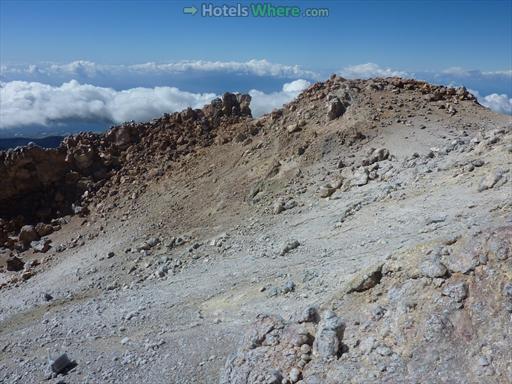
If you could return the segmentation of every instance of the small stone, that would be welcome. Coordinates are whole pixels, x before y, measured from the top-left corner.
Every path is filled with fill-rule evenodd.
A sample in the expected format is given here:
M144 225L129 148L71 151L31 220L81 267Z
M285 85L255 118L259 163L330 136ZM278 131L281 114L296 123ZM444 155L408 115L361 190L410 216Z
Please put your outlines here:
M494 187L501 179L503 175L501 171L495 171L490 173L482 179L478 188L478 192L482 192L488 189L490 189Z
M301 353L306 354L312 353L311 352L311 346L308 344L304 344L300 347Z
M354 174L353 176L353 180L352 181L354 185L359 186L363 186L367 184L369 180L369 174L368 169L364 167L360 167Z
M373 150L369 157L365 160L363 161L363 165L369 165L385 160L389 158L390 154L389 150L385 148L380 148Z
M273 213L274 214L276 215L284 211L285 210L284 205L283 199L282 201L281 199L277 201L274 204L272 209Z
M31 271L24 271L21 276L21 277L23 280L27 280L34 276L34 273Z
M437 258L429 260L425 260L420 266L420 270L423 275L427 277L434 278L442 277L446 276L448 271L446 267Z
M72 204L72 210L75 215L81 215L86 214L87 210L87 209L83 207L78 205Z
M382 275L383 263L379 263L371 266L364 270L360 272L350 281L348 286L347 293L357 292L361 292L366 291L374 287L381 282Z
M19 271L23 270L25 264L21 259L16 256L14 256L7 259L6 263L6 267L7 271Z
M291 199L284 204L284 208L285 210L289 210L295 208L297 206L297 202L295 200Z
M107 259L108 257L109 259L114 257L115 255L115 253L111 251L111 253L110 251L107 255Z
M278 295L279 294L279 290L275 287L270 287L268 290L267 296L268 295L270 297L274 297Z
M284 285L282 291L283 293L287 293L292 292L295 290L295 284L292 280L288 280Z
M54 228L52 225L43 223L38 223L35 228L36 231L39 236L41 237L49 235L54 232Z
M160 241L158 238L151 238L147 240L147 243L151 248L157 245Z
M322 315L322 320L318 325L313 346L313 350L314 354L323 357L336 357L341 350L341 344L345 328L345 324L342 319L337 316L333 311L327 310Z
M321 198L325 198L330 196L337 190L330 185L325 185L327 186L322 186L319 191L319 195Z
M42 239L37 241L33 241L30 243L30 247L36 252L45 253L51 248L51 241L48 239Z
M77 365L76 362L71 361L68 357L67 354L63 354L60 356L50 364L51 370L56 374L60 374L68 372L69 370L73 368Z
M425 223L427 225L435 224L445 222L447 218L447 215L445 214L438 214L428 217Z
M293 240L289 242L282 248L281 255L284 255L293 250L299 247L300 245L299 241L295 240Z
M504 295L510 298L512 298L512 282L507 282L509 283L506 283L503 289L503 291Z
M314 306L308 306L303 310L298 319L299 324L300 323L309 322L315 322L315 323L319 321L319 315L316 307Z
M461 273L466 274L474 270L480 263L480 252L474 249L470 248L465 248L460 251L456 253L452 253L443 258L444 265L447 267L450 272L454 273L458 272Z
M485 356L481 356L478 361L479 365L484 367L490 365L490 363L489 359Z
M462 282L454 284L452 284L445 287L442 292L443 295L448 296L455 300L457 302L461 302L467 297L468 293L468 287L466 283Z
M376 321L380 320L385 314L386 313L386 309L383 307L379 305L378 305L371 309L371 315L373 320Z
M34 226L30 225L26 225L21 228L19 235L19 240L26 246L27 246L33 241L39 240L39 236L34 227Z
M166 276L168 272L168 270L167 266L163 265L159 267L155 273L156 276L162 278Z
M293 133L299 131L300 129L299 125L297 123L293 123L295 124L288 125L287 130L288 133Z
M300 378L300 373L299 369L294 367L294 368L291 369L289 375L289 379L291 383L296 383Z
M338 97L334 97L333 99L329 101L328 106L328 112L327 114L328 120L333 120L339 117L345 113L346 109L342 102L340 101Z
M392 350L389 347L385 346L380 346L375 349L375 350L379 355L384 356L389 356L392 354Z
M150 246L147 242L144 242L138 246L137 249L139 251L146 251L150 250L151 247Z
M370 354L373 350L375 348L376 340L374 337L371 336L364 339L360 342L359 347L361 350L363 354Z

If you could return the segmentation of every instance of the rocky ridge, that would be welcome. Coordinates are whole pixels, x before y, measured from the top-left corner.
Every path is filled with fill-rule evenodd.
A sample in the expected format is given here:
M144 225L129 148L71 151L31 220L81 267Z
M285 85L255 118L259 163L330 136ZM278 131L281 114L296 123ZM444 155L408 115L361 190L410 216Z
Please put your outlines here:
M127 123L112 128L105 134L82 133L66 138L58 149L44 149L34 145L0 152L0 178L5 182L0 192L0 244L10 248L25 249L27 244L19 238L23 234L18 232L24 224L48 223L57 229L59 217L71 214L87 215L87 207L93 200L100 201L108 194L114 194L113 186L129 182L146 174L149 178L157 176L165 171L165 163L186 155L201 147L212 145L219 134L219 141L227 140L230 134L229 129L251 117L250 96L225 93L222 99L216 99L202 109L188 109L182 112L170 114L147 123ZM148 168L154 163L164 165L158 170Z

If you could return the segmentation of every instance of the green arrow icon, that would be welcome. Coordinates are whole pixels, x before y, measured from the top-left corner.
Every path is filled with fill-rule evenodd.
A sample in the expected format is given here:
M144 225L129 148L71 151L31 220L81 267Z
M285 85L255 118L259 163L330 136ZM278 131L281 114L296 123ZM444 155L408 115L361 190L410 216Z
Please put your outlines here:
M183 12L184 14L188 14L195 15L196 14L198 10L195 6L190 6L192 7L185 7L183 8Z

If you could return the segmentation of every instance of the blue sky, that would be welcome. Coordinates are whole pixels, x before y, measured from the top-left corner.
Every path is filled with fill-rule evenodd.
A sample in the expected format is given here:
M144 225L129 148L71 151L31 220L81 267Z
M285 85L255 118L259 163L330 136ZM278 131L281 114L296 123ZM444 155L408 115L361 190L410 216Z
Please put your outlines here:
M196 1L3 1L1 5L0 55L3 63L31 63L43 61L65 62L80 59L103 63L132 64L149 61L163 61L187 59L246 61L257 57L285 64L297 64L316 69L334 69L345 65L374 62L384 66L410 70L437 70L462 65L467 69L497 70L511 67L512 28L511 23L512 1L369 1L279 1L272 4L291 4L303 7L324 7L329 9L331 16L324 18L207 18L182 14L182 6L202 4Z
M0 136L27 133L41 135L58 132L69 132L85 128L104 129L106 125L132 119L143 120L190 106L199 107L224 91L250 92L253 97L252 107L256 115L267 112L294 97L308 84L327 78L332 72L351 78L382 76L405 76L456 86L465 85L476 93L481 103L499 112L512 114L512 1L269 1L274 5L293 5L305 8L327 8L330 16L321 18L202 17L183 14L183 6L202 7L200 1L18 1L0 0ZM236 5L237 1L209 1L208 3ZM255 2L241 1L245 6Z

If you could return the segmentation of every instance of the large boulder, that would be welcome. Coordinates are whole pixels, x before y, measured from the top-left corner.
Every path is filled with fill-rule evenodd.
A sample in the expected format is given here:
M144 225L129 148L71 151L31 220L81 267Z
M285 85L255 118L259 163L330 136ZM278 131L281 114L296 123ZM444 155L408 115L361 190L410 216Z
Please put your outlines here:
M247 94L240 94L238 95L237 96L237 100L239 104L240 114L242 116L252 116L252 113L250 108L251 96Z
M223 95L222 99L223 107L222 109L224 114L228 116L234 115L238 114L240 110L240 106L237 99L237 95L227 92Z

